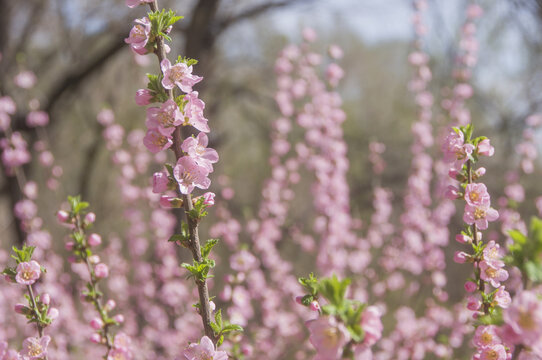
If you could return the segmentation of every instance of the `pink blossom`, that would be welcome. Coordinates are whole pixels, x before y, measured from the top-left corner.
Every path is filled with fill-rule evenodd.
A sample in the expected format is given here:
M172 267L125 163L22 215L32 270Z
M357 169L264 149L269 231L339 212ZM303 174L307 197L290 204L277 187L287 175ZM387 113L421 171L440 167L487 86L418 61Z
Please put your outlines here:
M162 84L164 88L168 89L172 89L177 85L183 92L188 93L192 93L192 86L201 81L203 78L192 74L193 66L188 66L182 62L172 65L168 59L164 59L161 63L161 68L163 75Z
M108 355L107 360L130 360L133 358L132 354L128 350L121 348L115 348L110 351Z
M47 347L51 339L49 336L44 336L40 338L29 337L24 340L22 345L23 349L21 351L21 355L26 356L30 360L39 359L44 358L47 354Z
M178 181L180 192L185 195L191 193L196 186L201 189L205 189L209 188L211 182L208 177L209 171L205 168L198 165L190 156L182 156L177 162L174 168L174 178Z
M363 341L363 345L370 346L374 345L382 336L383 326L381 320L381 312L377 307L373 306L369 306L363 311L361 322L361 326L365 333L365 336Z
M504 266L504 262L502 261L503 253L501 249L499 244L497 244L494 240L490 240L486 246L483 251L483 259L494 267L499 268Z
M150 105L153 95L150 90L146 89L140 89L136 91L135 100L136 104L140 106Z
M17 273L15 278L16 282L22 285L30 285L34 284L36 280L40 278L41 272L41 268L38 262L33 260L29 262L22 262L17 265L16 271Z
M143 142L147 149L153 153L157 153L163 150L167 149L172 146L173 142L171 138L163 135L154 129L149 129L144 137Z
M518 202L523 202L525 198L525 193L524 189L522 185L518 183L514 184L511 184L505 187L504 191L507 197L511 200Z
M479 309L481 305L481 303L479 299L475 296L469 296L467 299L467 308L470 310L475 311Z
M460 243L465 244L463 243L468 243L472 242L472 240L469 236L461 234L457 234L459 235L456 235L455 240Z
M88 236L88 245L92 247L100 245L102 243L102 239L100 235L95 233L93 233Z
M507 360L507 355L505 347L501 344L495 344L487 347L482 348L478 358L476 359L483 360Z
M501 339L499 337L496 332L496 328L493 324L488 326L480 326L476 329L473 342L476 347L480 348L484 348L501 343Z
M35 127L46 126L49 122L49 115L44 111L32 111L27 115L26 120L26 124L30 127Z
M456 251L453 258L454 262L461 264L464 263L470 258L470 255L464 252L460 251Z
M313 42L317 39L317 35L316 31L313 28L307 27L302 30L302 35L304 40L308 42Z
M230 265L232 269L238 272L247 272L258 267L260 265L259 261L253 254L246 250L240 250L231 256L230 261Z
M344 70L338 65L334 63L332 63L327 67L326 72L326 76L327 80L332 87L336 87L341 79L344 77Z
M316 319L307 321L306 325L310 332L310 341L317 351L317 359L327 359L332 360L340 358L345 344L350 340L350 335L343 325L338 323L332 316L322 316Z
M205 104L202 100L198 98L198 92L194 91L184 96L184 100L187 101L184 106L183 111L185 122L202 132L208 133L210 129L208 125L208 120L204 117L203 112Z
M500 286L495 294L494 302L500 307L504 309L508 308L511 303L511 298L510 294L506 291L504 286Z
M449 162L454 162L457 158L457 154L464 145L464 137L462 132L460 131L457 132L453 130L451 130L444 142L442 146L442 150L444 154L444 161Z
M115 119L115 115L111 109L103 109L98 113L97 117L97 121L103 126L107 126L112 125Z
M182 116L180 112L176 103L172 100L168 100L162 104L160 108L156 107L151 107L147 109L147 117L146 124L149 129L157 129L162 135L167 136L171 136L175 129L175 127L180 125L183 123Z
M64 223L68 221L70 218L70 216L68 212L61 210L59 211L58 211L56 215L57 215L57 219L60 223Z
M114 348L119 349L123 349L126 351L130 350L131 344L131 338L126 334L122 332L120 332L116 334L114 341ZM114 305L109 309L113 309L115 307Z
M472 183L466 185L465 191L465 195L464 197L467 204L474 206L480 206L486 203L490 203L490 196L485 185L481 183Z
M329 49L328 47L328 52L331 58L336 59L340 59L342 58L344 54L342 48L337 45L330 45Z
M2 96L4 97L0 97L0 113L6 113L12 115L14 115L16 111L16 105L12 98L8 96Z
M99 318L93 318L90 322L90 326L95 330L99 330L99 329L103 328L104 324L102 320Z
M37 81L37 77L36 76L32 71L26 70L27 71L22 71L15 76L14 81L15 85L21 88L25 89L29 89L35 86L35 85Z
M473 292L477 289L477 285L473 282L471 281L467 281L464 286L466 291L469 292Z
M507 280L509 275L507 271L502 268L495 267L483 259L479 264L480 270L480 278L485 281L489 282L492 286L496 288L500 287L500 282Z
M159 194L164 192L168 190L169 186L169 179L167 173L163 172L157 172L153 174L153 193Z
M183 355L186 360L200 360L204 359L209 360L227 360L229 355L224 351L216 351L215 347L212 341L206 336L201 338L201 339L199 344L191 344L184 350Z
M478 144L476 152L480 155L487 156L493 156L495 151L494 147L490 145L490 140L488 139L484 139Z
M207 148L208 142L208 138L206 134L202 132L200 132L197 137L198 138L190 137L186 138L180 148L191 157L199 165L205 168L210 172L213 172L213 166L212 164L217 162L219 158L215 149Z
M17 202L14 207L14 212L16 217L22 220L29 220L33 218L37 215L37 211L38 209L36 204L31 200L27 199L24 199Z
M505 324L510 326L511 330L516 334L514 343L520 342L527 346L531 346L542 343L542 303L538 295L531 291L523 291L515 295L511 305L503 311L503 317Z
M84 222L87 224L91 224L95 222L96 218L96 214L92 212L90 212L86 214L84 218Z
M129 38L125 38L125 42L131 46L132 50L138 54L143 55L147 53L146 45L147 45L151 31L151 24L150 20L146 17L135 20L136 25L134 25L129 34Z
M109 273L109 270L106 264L102 263L100 263L96 265L94 269L95 276L98 278L104 278L108 277Z
M467 17L471 19L475 19L480 17L482 16L484 11L482 7L480 5L476 4L470 4L467 9Z
M478 229L483 230L488 228L488 222L497 220L500 214L494 209L489 207L489 204L485 205L473 206L466 203L463 218L464 222L470 225L475 224L477 225Z
M215 203L215 193L211 192L207 192L203 194L204 201L204 205L209 206L213 206Z

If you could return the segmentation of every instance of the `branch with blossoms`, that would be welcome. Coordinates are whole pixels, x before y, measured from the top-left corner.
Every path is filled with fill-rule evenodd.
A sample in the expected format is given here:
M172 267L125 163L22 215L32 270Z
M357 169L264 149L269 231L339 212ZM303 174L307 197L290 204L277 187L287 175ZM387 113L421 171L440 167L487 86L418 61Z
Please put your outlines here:
M490 196L484 183L476 182L486 173L484 168L475 169L475 165L478 161L480 156L490 156L494 155L494 149L486 137L472 138L473 126L469 125L452 128L443 145L444 160L453 164L449 172L450 177L459 182L459 187L450 186L446 195L452 199L460 199L465 201L463 220L466 224L465 229L455 238L458 242L470 246L471 252L457 251L454 256L454 261L458 263L471 262L474 267L474 278L469 279L465 284L465 289L469 294L467 308L475 312L475 316L478 320L474 341L477 351L474 358L489 359L505 359L510 353L510 348L498 337L493 321L502 316L502 310L508 308L511 302L511 296L500 283L507 280L509 275L504 268L503 253L498 244L493 240L486 243L482 240L482 234L479 230L487 230L489 222L497 220L499 216L498 212L491 207Z
M25 286L27 290L25 297L27 301L28 305L20 304L15 305L15 312L25 316L29 323L35 323L37 328L38 337L29 337L24 340L22 345L22 349L18 356L30 359L36 359L47 360L47 349L48 345L51 340L50 336L44 335L43 330L52 323L52 321L58 317L58 309L54 308L50 308L50 296L46 293L40 295L35 293L34 284L46 270L36 261L31 259L35 248L36 247L23 245L21 249L13 247L13 253L12 257L16 262L16 267L6 267L2 273L7 281Z
M164 40L171 40L168 35L173 25L182 18L171 11L159 10L157 0L126 0L127 6L132 7L147 3L151 10L146 17L137 20L126 41L137 54L154 53L158 58L161 71L158 75L149 74L147 89L139 89L136 94L136 103L142 106L160 102L160 106L148 107L146 123L148 130L143 142L152 154L171 148L175 153L176 165L165 164L167 171L155 173L153 177L153 193L164 193L160 203L167 208L183 208L185 217L181 233L173 235L169 240L191 250L193 263L183 265L194 279L198 289L199 301L195 306L201 316L205 335L198 346L208 350L209 340L214 350L214 344L219 346L228 332L243 330L240 326L230 324L222 318L220 310L216 312L213 321L212 314L214 305L210 300L207 281L216 262L208 257L218 240L210 239L202 247L199 237L199 223L207 214L207 208L214 204L214 193L207 193L199 197L191 198L195 188L208 189L211 183L208 175L213 172L213 164L218 161L218 153L213 149L207 148L209 127L203 113L205 104L191 88L203 78L192 74L193 68L197 60L180 57L173 63L166 57L170 49ZM191 127L200 132L196 137L183 135ZM185 350L193 356L198 350L192 346ZM219 358L224 352L217 352Z
M383 328L380 310L374 306L369 306L359 301L346 298L346 294L351 281L348 277L340 281L335 275L328 278L317 279L311 272L308 278L299 277L299 282L306 291L306 295L296 297L296 302L318 312L319 318L307 321L306 325L311 333L310 342L318 350L314 360L362 359L372 358L371 346L375 344L381 337Z
M91 248L102 244L102 237L96 233L86 234L96 219L96 215L92 212L87 212L90 203L81 201L80 197L69 197L68 200L70 207L69 211L57 211L57 218L59 222L73 228L70 236L71 240L65 244L65 248L73 254L69 258L70 262L84 264L89 274L89 280L82 294L85 301L91 303L98 313L98 317L92 319L89 324L95 332L90 339L93 343L103 344L107 349L103 358L107 360L122 359L131 359L130 340L126 334L118 333L115 337L111 332L110 328L123 322L124 318L121 313L111 317L108 313L115 308L115 301L109 300L103 305L103 294L98 287L98 282L109 276L109 269L107 265L101 262L98 256L93 253Z

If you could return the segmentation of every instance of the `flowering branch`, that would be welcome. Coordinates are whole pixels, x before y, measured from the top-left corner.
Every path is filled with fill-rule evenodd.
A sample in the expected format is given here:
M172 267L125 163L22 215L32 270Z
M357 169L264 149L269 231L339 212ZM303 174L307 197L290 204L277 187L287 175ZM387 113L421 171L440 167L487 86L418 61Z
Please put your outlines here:
M166 164L167 172L155 173L153 179L153 192L160 193L176 190L175 196L163 195L160 203L165 207L183 207L187 222L181 226L182 233L171 236L170 241L178 243L192 251L193 264L182 264L195 280L198 289L199 303L195 305L202 319L206 340L200 343L222 344L226 332L242 329L222 320L220 311L216 312L214 323L211 316L213 303L210 301L207 280L210 270L216 263L208 257L217 240L210 239L202 248L200 243L198 224L207 213L206 208L214 204L214 193L208 193L193 199L191 194L195 187L202 189L208 189L211 182L208 176L213 170L213 163L218 162L218 153L213 149L207 148L208 138L206 134L210 130L203 115L204 103L198 97L198 93L192 90L192 86L201 81L201 77L192 74L192 65L197 64L196 60L179 57L173 65L167 57L168 47L165 42L173 24L182 18L171 11L160 10L156 0L127 0L127 6L134 7L147 2L151 11L147 17L137 20L126 41L131 47L133 51L139 54L154 53L158 58L161 70L159 75L148 75L149 81L147 89L139 89L136 95L136 104L147 105L153 102L161 102L161 107L151 107L147 109L147 122L148 132L144 139L145 145L153 154L171 147L177 162L175 166ZM187 136L183 138L183 126L191 126L200 132L197 137ZM183 92L176 97L177 88Z
M73 253L69 260L73 262L84 263L89 273L89 281L83 294L85 300L93 305L100 316L91 320L90 325L97 332L90 337L92 342L105 345L107 349L103 359L130 359L131 355L128 347L130 339L124 334L120 333L115 336L110 331L111 326L118 325L124 321L124 317L120 313L110 318L109 313L115 306L115 302L110 300L103 306L102 301L103 294L98 287L98 282L109 275L108 266L102 263L97 255L93 255L91 248L99 245L103 242L99 234L93 233L87 236L85 232L94 222L96 217L92 212L86 213L85 209L90 205L86 202L81 201L79 197L68 197L70 208L69 212L60 210L56 215L59 221L72 227L72 232L70 236L73 241L66 243L66 249Z

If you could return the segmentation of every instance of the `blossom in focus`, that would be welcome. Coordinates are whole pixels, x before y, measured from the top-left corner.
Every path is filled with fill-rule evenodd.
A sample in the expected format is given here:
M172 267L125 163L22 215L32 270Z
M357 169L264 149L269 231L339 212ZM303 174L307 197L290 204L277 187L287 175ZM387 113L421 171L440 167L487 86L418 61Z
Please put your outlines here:
M161 63L161 68L164 75L162 82L163 87L167 89L172 89L177 85L183 92L188 93L192 93L192 86L201 81L203 78L192 74L193 66L188 66L182 62L172 65L168 59L164 59Z
M31 337L27 338L23 341L21 355L26 356L27 359L31 360L44 358L47 354L47 347L51 339L49 336L44 336L40 338Z
M310 341L317 351L317 356L313 359L326 360L340 359L342 354L344 345L350 340L350 336L347 330L332 317L328 316L322 316L316 319L307 321L306 325L310 332Z
M191 344L185 349L183 353L184 359L189 360L227 360L229 355L224 351L217 351L212 341L206 336L201 338L201 339L199 344Z
M151 24L150 20L146 17L135 20L136 25L134 25L129 34L129 38L125 38L125 42L131 46L132 50L141 55L147 54L147 49L145 48L148 42L151 31Z
M180 192L186 195L192 192L195 186L201 189L205 189L209 188L211 182L208 177L209 171L205 168L198 165L190 156L182 156L177 162L174 168L174 176L179 185Z
M15 278L16 282L22 285L30 285L34 284L36 280L40 278L41 272L41 268L38 262L33 260L29 262L22 262L17 265L16 271L17 273Z
M205 168L210 172L214 171L213 170L213 165L212 164L217 162L219 158L218 154L215 149L207 148L208 142L208 138L206 134L202 132L200 132L197 137L198 138L190 137L186 138L180 148L186 153L193 159L195 160L197 164Z

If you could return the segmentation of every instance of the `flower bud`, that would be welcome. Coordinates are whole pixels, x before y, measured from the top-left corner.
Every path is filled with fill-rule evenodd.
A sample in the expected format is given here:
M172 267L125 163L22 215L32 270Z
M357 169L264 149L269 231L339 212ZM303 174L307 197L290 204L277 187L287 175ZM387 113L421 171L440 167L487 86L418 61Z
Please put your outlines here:
M151 100L153 96L150 90L146 89L140 89L136 91L135 100L136 104L140 106L144 106L149 105Z
M204 201L204 205L209 206L213 206L215 203L215 193L211 192L207 192L203 194Z
M461 264L466 262L465 261L468 259L469 255L467 253L459 251L456 251L453 258L454 262Z
M318 301L315 300L310 303L309 308L313 311L318 311L320 310L320 306L318 302Z
M303 296L296 296L295 299L296 303L300 304L301 306L302 302Z
M93 233L89 235L87 241L88 245L92 247L100 245L102 243L102 239L100 235L95 233Z
M72 251L74 247L75 243L71 241L66 243L65 244L65 249L68 251Z
M125 319L123 315L122 314L118 314L113 317L113 319L118 323L123 323Z
M114 309L116 306L116 302L113 300L111 299L106 302L105 307L106 311L110 311Z
M455 240L460 243L464 244L465 243L469 243L473 240L470 237L462 234L458 234L457 236L456 234Z
M107 265L103 264L104 263L100 263L95 266L94 271L96 277L102 279L100 278L104 278L108 277L109 273L109 269L108 269Z
M100 259L98 255L93 255L89 257L89 259L90 263L94 264L98 264L100 261Z
M65 223L69 220L70 216L68 212L61 210L57 212L57 220L61 223Z
M14 311L19 314L26 314L30 309L26 306L23 304L16 304L14 307Z
M47 293L43 293L45 294L41 295L40 300L44 305L49 305L50 303L50 295Z
M477 288L476 284L475 283L471 281L467 281L464 286L466 291L469 292L474 292Z
M95 330L100 330L104 325L103 321L99 318L93 318L90 322L90 326Z
M90 340L90 341L94 343L99 344L102 342L102 338L100 334L95 333L91 335Z
M91 212L89 212L89 213L85 215L84 222L87 224L91 224L95 222L96 218L96 217L95 213Z

